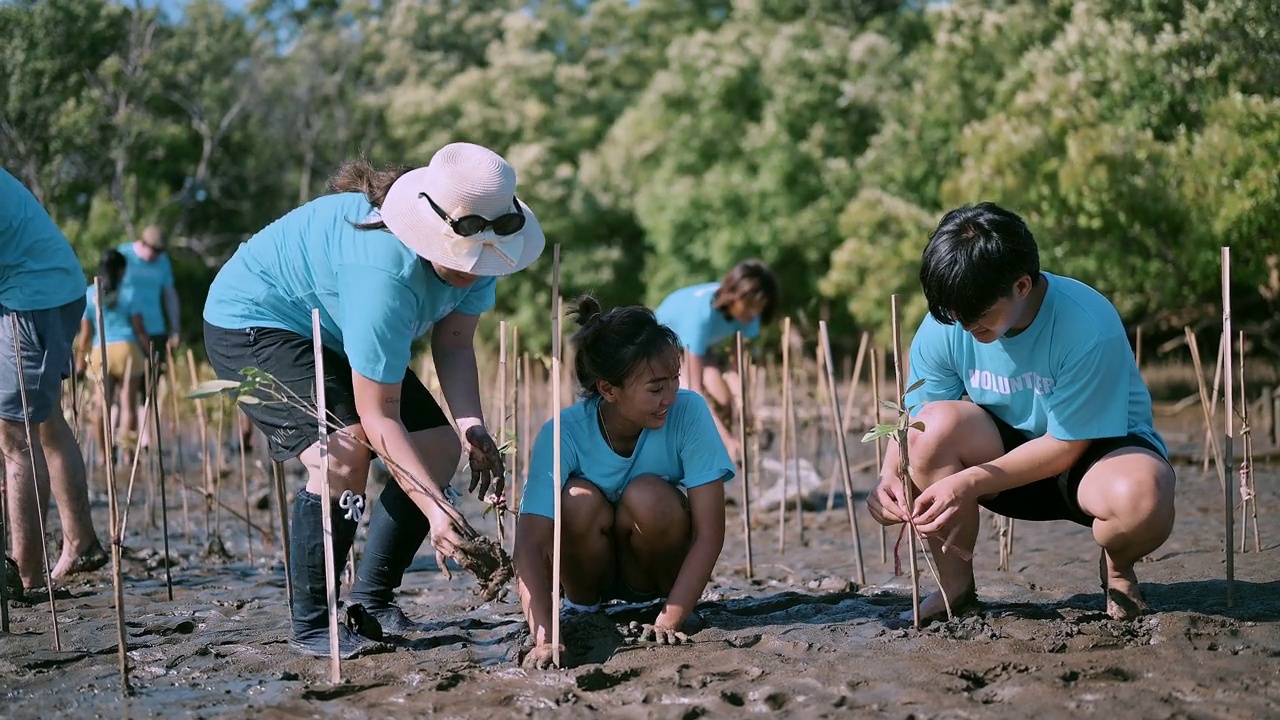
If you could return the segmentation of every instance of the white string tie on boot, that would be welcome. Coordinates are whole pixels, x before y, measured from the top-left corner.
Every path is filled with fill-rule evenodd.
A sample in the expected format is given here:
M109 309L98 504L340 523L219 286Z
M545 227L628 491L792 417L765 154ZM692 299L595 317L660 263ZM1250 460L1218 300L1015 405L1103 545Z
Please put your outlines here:
M359 522L364 512L365 502L364 496L353 493L351 490L345 490L339 499L338 503L340 508L346 510L345 519Z

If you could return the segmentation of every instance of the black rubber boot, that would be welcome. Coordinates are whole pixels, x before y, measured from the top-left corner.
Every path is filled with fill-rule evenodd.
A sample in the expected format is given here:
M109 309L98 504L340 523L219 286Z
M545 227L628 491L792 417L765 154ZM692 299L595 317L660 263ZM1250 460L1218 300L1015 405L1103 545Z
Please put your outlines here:
M291 527L291 574L294 593L291 647L300 653L328 657L330 649L329 629L324 560L322 510L320 497L303 489L296 496ZM376 623L370 624L362 617L356 605L347 608L348 619L339 622L339 655L345 659L394 649L379 641L381 633ZM345 512L332 499L333 545L336 579L340 586L341 571L354 540L358 521L344 518ZM371 638L361 634L357 629L375 637Z
M364 606L366 612L376 618L386 634L403 635L422 630L422 625L409 619L394 602L394 591L402 584L403 576L429 532L429 522L396 481L391 480L384 488L372 513L363 554L357 566L356 578L351 593L351 600Z

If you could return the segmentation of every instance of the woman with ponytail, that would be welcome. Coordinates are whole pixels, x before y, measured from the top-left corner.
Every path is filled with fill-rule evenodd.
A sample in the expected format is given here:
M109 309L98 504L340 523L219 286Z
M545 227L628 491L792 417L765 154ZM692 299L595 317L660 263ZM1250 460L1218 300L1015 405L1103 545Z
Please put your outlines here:
M86 291L86 306L81 324L76 362L78 372L82 372L87 364L95 375L101 375L106 388L106 397L117 403L119 415L118 447L122 458L128 457L137 439L135 408L142 389L145 364L143 352L148 350L150 341L143 324L141 305L134 294L123 282L127 266L127 259L118 250L108 249L102 253L97 276L101 290L103 328L97 327L97 308L100 302L95 289L91 284ZM102 416L111 412L109 408L98 408L94 415L93 425L101 440L103 429ZM102 373L100 347L105 341L107 364L106 374Z
M656 618L644 626L642 638L664 644L687 643L687 623L718 559L725 538L724 486L735 470L702 396L680 388L681 343L673 331L657 321L652 311L638 306L616 308L604 314L596 299L586 295L577 302L576 371L582 399L561 411L561 464L559 477L553 477L554 438L551 420L543 426L535 441L520 509L514 556L521 602L535 646L524 659L525 666L546 667L553 661L550 635L554 492L562 493L562 583L566 609L592 613L608 600L661 602Z

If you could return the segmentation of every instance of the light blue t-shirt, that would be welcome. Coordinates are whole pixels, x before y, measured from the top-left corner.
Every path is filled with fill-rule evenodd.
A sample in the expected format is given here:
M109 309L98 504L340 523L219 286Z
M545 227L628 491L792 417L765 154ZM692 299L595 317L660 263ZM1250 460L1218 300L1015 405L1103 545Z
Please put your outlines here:
M163 306L163 290L175 286L175 282L169 253L161 253L155 260L148 262L141 259L137 254L133 243L127 241L116 248L127 260L127 268L122 287L131 290L141 310L145 330L149 336L166 335L167 322Z
M115 305L103 307L103 324L105 328L106 343L111 343L127 341L131 342L137 339L132 324L132 316L142 313L131 289L122 286L117 294ZM93 330L93 342L95 346L100 343L96 315L96 290L91 284L85 292L86 306L83 318L89 321Z
M31 192L19 181L5 170L0 169L0 305L12 311L31 311L57 308L80 299L85 286L85 276L74 251L65 237Z
M621 457L610 448L600 431L597 416L600 398L583 399L561 411L561 486L572 476L589 480L613 503L619 501L628 482L639 475L654 474L673 484L691 488L717 481L729 481L735 474L734 466L716 428L704 399L691 391L678 389L676 400L669 408L665 423L658 430L642 429L631 457ZM553 421L544 424L533 446L528 474L521 498L520 513L553 518L554 509L553 456L554 446Z
M1031 439L1048 434L1060 440L1085 440L1140 435L1167 454L1164 442L1154 428L1151 397L1141 377L1119 315L1110 302L1094 289L1074 279L1043 273L1049 282L1042 306L1030 326L1014 337L1003 337L989 344L978 343L960 324L943 325L927 314L911 345L909 387L922 378L925 384L907 396L908 407L936 400L956 400L965 395Z
M682 345L696 355L705 356L711 347L741 331L746 339L753 339L759 335L760 321L758 317L747 325L725 317L721 312L712 307L712 300L721 283L713 282L686 287L669 294L655 310L656 320L672 329L678 337Z
M495 304L495 277L482 277L467 288L456 288L442 281L429 265L387 230L359 230L352 225L369 220L374 209L361 193L343 193L320 197L283 216L244 243L219 272L211 286L203 313L206 322L227 329L262 327L286 329L311 338L312 308L320 308L322 344L344 355L354 371L373 381L390 384L401 382L410 359L413 340L427 333L434 324L453 312L479 316Z

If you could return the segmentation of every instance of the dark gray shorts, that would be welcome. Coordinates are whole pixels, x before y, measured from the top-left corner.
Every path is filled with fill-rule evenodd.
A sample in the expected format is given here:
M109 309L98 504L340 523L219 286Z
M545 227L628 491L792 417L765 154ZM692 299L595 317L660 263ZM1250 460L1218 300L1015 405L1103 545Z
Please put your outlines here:
M24 421L23 405L15 352L14 323L16 319L22 366L22 378L25 382L28 417L32 423L43 423L59 408L61 384L71 374L74 342L86 304L83 296L63 306L46 310L14 311L0 304L0 419L17 422Z

